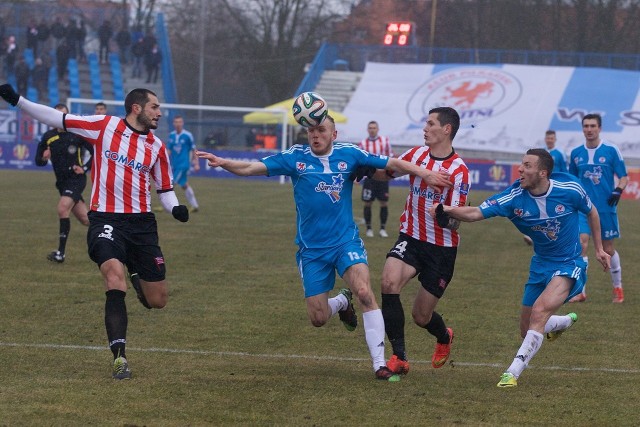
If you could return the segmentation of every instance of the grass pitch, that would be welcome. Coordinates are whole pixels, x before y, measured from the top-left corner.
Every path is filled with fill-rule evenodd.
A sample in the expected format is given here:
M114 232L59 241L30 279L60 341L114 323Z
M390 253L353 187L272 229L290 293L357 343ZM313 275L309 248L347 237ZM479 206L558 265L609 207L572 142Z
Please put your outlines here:
M382 425L638 425L640 366L636 356L640 340L636 321L640 316L637 250L640 238L637 201L620 202L621 238L616 243L622 259L626 301L620 305L611 304L610 276L591 264L587 303L564 306L560 312L577 311L580 321L556 342L545 342L515 389L498 389L495 384L521 344L518 329L520 300L532 250L505 218L461 225L462 239L454 279L437 309L456 333L450 363L437 371L429 366L435 339L410 322L411 302L419 283L409 283L402 296L407 317L406 336L412 371L397 384L375 381L361 327L349 334L336 318L323 328L313 328L308 321L294 256L295 214L290 186L259 180L191 179L202 208L184 225L167 214L158 214L161 243L166 259L171 290L170 303L165 309L149 311L138 304L132 289L127 299L129 313L128 356L134 377L131 381L115 381L110 378L111 354L107 348L103 320L104 292L99 272L86 253L85 228L73 219L65 264L48 263L46 254L57 247L57 197L51 173L0 170L2 182L0 213L2 235L0 297L0 426L65 425ZM379 297L381 267L392 243L407 188L392 188L388 239L366 239L375 293ZM489 194L471 191L471 201L475 206ZM354 195L354 216L362 217L358 194ZM374 204L374 228L377 224L378 204Z

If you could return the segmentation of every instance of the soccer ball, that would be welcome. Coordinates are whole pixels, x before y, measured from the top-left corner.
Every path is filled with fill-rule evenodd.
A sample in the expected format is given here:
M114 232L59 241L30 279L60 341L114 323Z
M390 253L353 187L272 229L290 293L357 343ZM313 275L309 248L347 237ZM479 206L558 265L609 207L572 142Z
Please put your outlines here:
M323 122L328 114L328 107L326 101L318 94L314 92L304 92L297 97L294 102L292 108L293 116L297 123L304 127L311 127L316 126Z

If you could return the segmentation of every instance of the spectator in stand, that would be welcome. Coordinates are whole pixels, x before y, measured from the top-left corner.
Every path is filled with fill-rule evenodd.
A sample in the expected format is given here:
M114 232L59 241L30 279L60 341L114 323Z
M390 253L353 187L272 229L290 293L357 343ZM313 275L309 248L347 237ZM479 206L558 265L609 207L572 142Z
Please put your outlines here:
M142 68L145 56L145 49L144 40L141 36L131 48L132 57L133 61L132 72L132 78L142 78Z
M36 22L32 19L27 26L26 35L26 48L32 50L34 57L36 57L38 53L38 30ZM22 92L25 93L27 92Z
M108 63L108 57L110 52L109 45L111 39L113 35L113 31L109 20L105 20L102 24L98 29L99 49L99 57L100 63Z
M79 19L75 22L73 34L74 49L77 53L77 58L81 61L86 62L86 55L84 47L87 34L86 26L84 22L81 18L77 18Z
M51 25L50 30L51 35L55 41L55 46L56 48L62 43L65 38L67 31L67 26L63 23L61 18L59 16L55 18L55 22Z
M30 69L23 56L20 55L15 65L14 70L16 81L16 85L20 93L27 93L28 89L28 85L30 73Z
M63 40L56 50L57 69L58 77L59 81L63 81L65 77L69 60L69 55L70 55L68 43L65 38Z
M17 46L16 41L14 36L9 36L6 40L6 47L4 51L5 55L5 63L4 61L5 69L5 77L7 78L14 73L14 69L17 56Z
M129 51L131 47L132 40L130 31L124 25L116 35L115 39L119 49L119 56L121 64L125 65L128 64Z
M31 72L32 78L32 83L36 90L37 90L39 102L45 103L48 98L47 91L48 80L49 70L43 61L39 56L35 61L34 67Z
M160 65L162 61L162 55L157 45L158 44L154 44L151 50L147 54L145 59L145 63L147 71L147 79L146 83L157 83L158 74Z
M78 55L76 43L77 37L77 29L75 21L73 19L69 19L66 25L65 40L68 47L69 55L69 59L77 59Z
M39 49L41 53L40 56L45 52L51 50L47 48L47 42L50 36L50 28L45 19L42 19L37 26L38 35L38 39ZM34 57L38 56L34 51Z

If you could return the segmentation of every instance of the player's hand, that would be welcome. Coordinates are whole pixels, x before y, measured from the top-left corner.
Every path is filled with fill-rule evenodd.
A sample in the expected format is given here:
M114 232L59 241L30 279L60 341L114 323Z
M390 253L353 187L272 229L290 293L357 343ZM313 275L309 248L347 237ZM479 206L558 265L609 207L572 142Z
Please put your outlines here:
M50 148L47 148L43 151L42 158L44 161L48 161L50 159L51 155L51 153Z
M221 165L220 158L211 153L210 153L203 151L196 150L196 155L200 158L207 160L208 166L213 167L220 167Z
M616 187L608 199L607 202L609 206L616 206L618 203L621 197L623 190L622 188L618 187Z
M459 220L453 218L448 214L444 210L444 204L438 204L435 209L435 215L436 221L441 228L447 228L452 230L456 230L459 228L460 222Z
M371 179L375 173L377 169L371 166L360 165L350 174L349 179L352 181L360 182L365 177Z
M449 188L453 187L453 183L449 180L450 176L448 172L441 170L436 172L429 170L424 170L425 174L420 177L426 181L429 185L434 187Z
M0 96L7 102L13 106L16 106L19 100L20 96L14 89L10 84L4 84L0 86Z
M189 218L189 212L186 206L184 205L177 205L179 206L174 206L172 209L172 214L174 218L181 222L187 222Z
M605 250L599 250L601 251L596 251L596 257L599 262L600 262L604 269L604 271L606 271L610 269L610 264L611 256L604 251Z

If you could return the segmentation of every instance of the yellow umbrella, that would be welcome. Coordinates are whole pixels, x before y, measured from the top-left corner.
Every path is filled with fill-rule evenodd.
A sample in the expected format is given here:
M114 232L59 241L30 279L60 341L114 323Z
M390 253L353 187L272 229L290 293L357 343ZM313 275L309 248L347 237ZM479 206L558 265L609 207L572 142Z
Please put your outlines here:
M294 102L294 97L265 107L265 109L273 109L274 113L267 112L263 111L250 113L243 116L243 123L250 124L277 124L281 123L281 115L276 113L280 110L287 110L288 124L291 125L297 125L292 113L292 106ZM337 123L346 123L348 118L344 115L334 110L329 109L329 115L331 115Z

